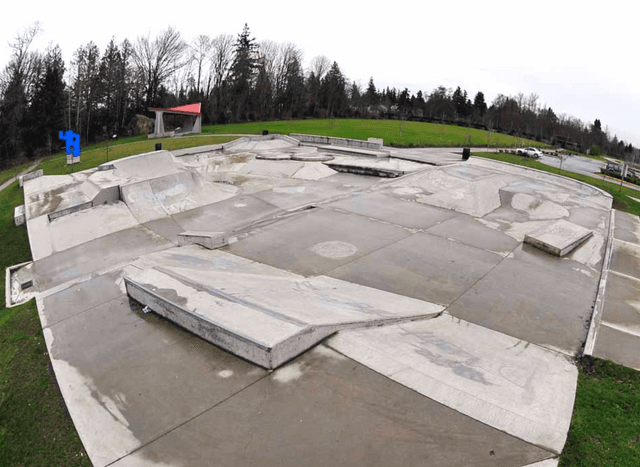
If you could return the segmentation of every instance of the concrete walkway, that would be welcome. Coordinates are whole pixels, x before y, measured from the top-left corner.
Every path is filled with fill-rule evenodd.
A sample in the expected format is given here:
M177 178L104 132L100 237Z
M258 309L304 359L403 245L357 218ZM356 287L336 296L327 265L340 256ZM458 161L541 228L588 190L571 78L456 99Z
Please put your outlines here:
M556 466L570 423L577 379L573 358L582 352L605 264L612 199L608 194L580 182L529 169L477 158L464 162L457 150L392 150L415 161L402 167L406 175L390 179L334 171L320 162L293 159L317 149L253 144L237 153L202 153L171 158L155 153L71 176L45 177L25 183L29 237L38 253L34 265L38 308L55 374L75 425L94 466L324 465L401 466L409 465ZM561 218L594 232L590 239L561 259L523 243L524 236ZM84 200L80 192L109 190L116 186L121 198L56 218L57 209ZM185 230L193 237L223 238L226 246L213 250L183 243ZM147 292L136 296L128 286L135 283ZM414 163L419 158L444 165ZM135 170L147 165L155 171Z
M596 319L584 353L605 359L609 359L626 366L640 370L640 219L636 216L621 212L615 212L615 225L609 250L610 260L605 265Z
M0 185L0 191L4 190L7 187L17 180L21 176L32 171L37 168L41 160L37 160L32 164L25 170L19 173L15 176L6 181Z

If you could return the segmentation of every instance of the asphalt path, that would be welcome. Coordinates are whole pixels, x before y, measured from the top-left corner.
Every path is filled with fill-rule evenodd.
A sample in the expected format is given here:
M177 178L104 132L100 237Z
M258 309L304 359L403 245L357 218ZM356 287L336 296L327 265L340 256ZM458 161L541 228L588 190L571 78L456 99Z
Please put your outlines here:
M567 156L562 163L562 170L599 178L603 178L603 174L601 174L600 169L604 164L603 162L580 156ZM539 159L543 164L559 168L561 161L560 157L545 155L543 154ZM640 191L640 187L629 183L623 185L635 190ZM607 180L615 183L620 181L610 177L606 177Z

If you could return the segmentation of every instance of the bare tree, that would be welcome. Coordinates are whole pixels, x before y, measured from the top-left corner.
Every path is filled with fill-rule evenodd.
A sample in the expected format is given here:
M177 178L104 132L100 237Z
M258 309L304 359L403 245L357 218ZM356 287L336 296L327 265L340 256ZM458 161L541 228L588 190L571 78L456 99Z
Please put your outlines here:
M228 34L221 34L212 40L210 63L210 79L207 84L207 96L212 91L215 93L215 103L214 107L216 115L220 113L222 103L223 91L223 86L228 74L233 58L234 46L235 40L233 36Z
M203 73L207 74L209 70L208 63L211 57L212 40L206 35L198 35L192 42L190 46L190 55L189 60L194 67L197 74L195 80L196 87L195 88L198 94L202 93L201 85L203 78Z
M295 79L295 73L303 58L303 53L294 43L286 42L279 46L278 59L275 68L275 80L276 98L280 106L284 106L291 103L285 103L285 95L286 91L290 86L292 79ZM280 107L279 111L284 110Z
M139 73L143 75L146 89L146 105L152 105L157 99L160 86L170 76L185 65L185 51L187 46L180 36L180 32L170 27L165 31L161 32L152 42L149 36L145 37L139 36L134 46L133 58Z
M331 67L331 61L324 55L314 57L311 61L310 66L310 71L313 72L315 77L319 80L321 80Z
M41 22L37 21L35 23L22 32L17 34L13 42L9 42L9 46L12 50L11 60L0 75L0 98L4 95L11 79L16 79L23 85L26 96L30 96L31 92L36 80L39 75L41 58L39 53L34 51L28 51L31 45L36 36L42 32Z

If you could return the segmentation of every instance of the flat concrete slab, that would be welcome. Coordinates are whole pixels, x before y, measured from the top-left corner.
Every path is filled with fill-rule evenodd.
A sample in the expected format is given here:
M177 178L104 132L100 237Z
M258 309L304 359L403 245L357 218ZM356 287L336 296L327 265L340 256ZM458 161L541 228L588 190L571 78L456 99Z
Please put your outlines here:
M470 246L493 252L505 256L511 253L520 243L512 237L498 230L492 229L483 224L474 218L463 215L458 215L426 230L427 233L463 243Z
M607 360L611 360L617 363L640 371L640 353L637 351L640 346L640 335L630 333L625 329L618 328L603 322L599 328L595 345L593 355L599 358Z
M331 207L410 228L417 229L424 229L456 216L455 212L441 209L400 199L386 193L375 192L352 196L328 205Z
M375 221L353 214L340 212L330 209L321 209L281 224L277 224L266 230L229 246L224 249L234 254L306 276L324 274L344 264L351 262L380 248L396 242L410 235L409 231L400 227Z
M329 347L426 396L471 417L519 438L557 453L562 451L571 420L578 371L567 357L446 314L432 320L402 324L381 328L344 332L330 338L327 343Z
M640 278L633 277L621 274L611 270L607 280L605 296L605 310L602 317L602 322L638 335L640 337Z
M571 254L561 258L549 254L533 246L523 243L513 251L512 258L522 262L534 264L543 268L546 268L557 273L569 275L579 280L591 283L596 285L600 277L600 269L595 267L591 267L571 259Z
M87 276L99 271L133 260L141 255L168 248L174 245L169 241L142 226L138 226L130 229L119 231L107 236L98 238L66 250L38 260L34 263L37 276L37 286L41 292L81 277Z
M626 275L640 278L640 245L633 244L614 239L610 269Z
M43 327L49 327L73 317L78 314L123 296L126 292L123 285L124 270L117 270L77 283L70 283L65 289L54 291L48 295L41 294L38 299L38 309Z
M593 231L567 221L561 219L547 226L525 235L524 242L532 245L540 249L556 256L562 257L575 249L593 235Z
M265 372L210 345L151 314L145 314L131 305L128 298L124 295L44 329L53 367L60 384L60 388L85 448L95 466L106 466L188 421L260 379Z
M283 209L289 210L312 204L318 204L336 198L345 197L358 189L355 187L347 187L338 183L325 183L324 179L318 182L301 180L294 186L277 186L270 189L258 192L254 194L255 197Z
M578 276L572 277L530 264L508 258L484 277L448 308L448 312L454 316L526 341L573 356L578 354L585 339L590 320L596 293L593 283L586 283Z
M332 277L443 305L450 305L503 260L502 256L429 234L418 233L349 263L328 273Z
M439 404L325 347L320 346L205 413L116 463L114 467L147 467L161 465L208 465L214 458L219 465L344 466L401 466L415 465L460 466L524 465L550 458L553 454L494 429Z
M622 212L616 210L616 215L614 235L615 238L626 242L640 245L640 220L637 216Z

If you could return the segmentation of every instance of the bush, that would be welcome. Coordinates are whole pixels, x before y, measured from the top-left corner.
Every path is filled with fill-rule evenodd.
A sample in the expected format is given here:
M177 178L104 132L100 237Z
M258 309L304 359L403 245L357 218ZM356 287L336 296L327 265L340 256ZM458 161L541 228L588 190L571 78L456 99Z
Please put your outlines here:
M594 144L589 147L589 151L590 155L592 155L599 156L603 154L601 148L597 145Z

